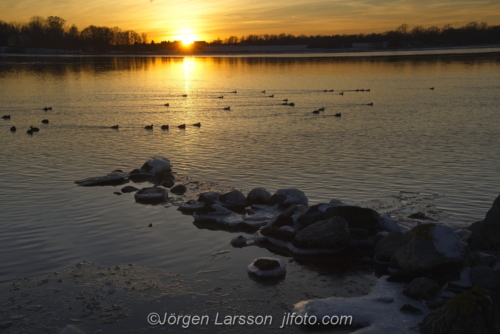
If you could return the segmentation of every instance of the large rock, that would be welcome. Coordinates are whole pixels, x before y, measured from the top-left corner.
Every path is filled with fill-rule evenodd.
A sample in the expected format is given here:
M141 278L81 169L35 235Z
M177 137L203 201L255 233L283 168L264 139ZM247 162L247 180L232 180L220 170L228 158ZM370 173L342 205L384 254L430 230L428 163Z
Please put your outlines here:
M273 222L272 226L278 227L287 226L292 226L294 222L293 217L296 211L298 206L295 204L289 207L279 214L275 221Z
M219 204L227 208L232 209L244 208L247 205L247 201L245 195L241 192L237 190L233 190L233 191L220 195L218 199L219 200Z
M129 174L119 171L114 171L104 176L92 177L80 180L76 180L75 183L81 186L95 186L116 185L120 185L127 182L127 178Z
M460 240L451 227L444 225L439 225L432 223L418 225L405 235L407 242L402 248L398 249L391 259L391 265L397 265L407 273L418 274L424 274L437 271L444 271L452 269L457 269L462 267L468 250L466 244Z
M483 265L479 265L473 267L470 274L473 283L479 286L485 290L494 290L498 287L498 283L495 278L494 271L490 267Z
M437 281L430 279L426 277L418 277L412 281L407 285L402 293L411 298L419 300L430 300L434 298L439 291L440 287Z
M427 316L423 320L419 325L422 334L447 334L451 333L456 334L475 334L500 333L500 326L497 306L493 304L491 300L484 290L476 286L469 291L466 291L457 296L452 298L443 306L433 311Z
M376 260L383 262L389 262L394 254L401 248L405 245L404 238L404 233L397 231L393 231L383 238L376 244L375 251Z
M262 229L261 228L260 233L264 236L272 238L286 242L290 242L294 239L295 235L295 233L288 230L282 229L278 227L266 227Z
M136 202L146 204L156 204L163 203L168 197L168 195L165 189L161 188L143 188L135 193L134 196Z
M380 215L375 211L371 209L367 208L363 208L355 206L337 206L328 208L325 213L325 218L327 219L334 216L339 216L346 220L350 228L360 228L364 229L368 231L372 234L376 233L379 227Z
M212 222L223 225L228 227L232 227L236 226L242 222L243 220L241 216L228 209L221 206L217 204L212 204L196 211L193 215L195 221L208 222Z
M198 199L199 202L203 202L207 204L213 204L218 203L219 198L220 194L219 192L202 192L204 193L200 193Z
M307 208L307 209L304 213L299 216L298 221L303 227L308 226L313 224L319 221L324 220L326 219L325 215L325 211L333 205L322 203L319 204L313 205Z
M250 205L259 204L265 204L265 205L269 204L269 201L271 197L271 195L265 188L259 187L251 190L247 196L247 201L248 201Z
M294 204L301 204L308 208L308 200L303 191L293 188L289 188L287 189L281 189L277 190L275 194L271 196L270 201L269 199L269 204L272 205L278 204L283 207L287 207Z
M491 209L487 213L479 232L483 239L488 243L489 249L496 250L500 248L500 195L495 200Z
M317 222L303 229L297 234L292 242L293 246L303 249L319 249L338 250L343 248L348 245L350 237L347 222L342 218L337 216L326 220Z

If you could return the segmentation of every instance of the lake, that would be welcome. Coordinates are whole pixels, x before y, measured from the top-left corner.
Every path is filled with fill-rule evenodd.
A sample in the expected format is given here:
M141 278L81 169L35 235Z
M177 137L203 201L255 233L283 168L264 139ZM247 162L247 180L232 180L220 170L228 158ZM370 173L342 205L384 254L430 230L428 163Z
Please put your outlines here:
M200 181L215 182L245 190L263 186L273 193L277 189L293 187L305 192L311 203L336 199L373 208L382 213L406 215L419 211L454 226L462 226L483 218L499 191L500 93L500 51L472 54L427 54L335 56L331 55L297 56L172 57L0 56L0 79L1 115L12 115L10 120L1 119L0 192L0 246L2 257L0 282L22 277L46 274L82 260L111 263L131 263L164 268L190 276L213 270L239 273L247 280L245 269L254 257L270 255L266 249L254 247L234 250L228 243L236 234L195 227L191 216L183 215L172 206L135 204L132 194L114 195L121 187L79 187L72 182L86 177L103 175L115 169L129 171L140 166L151 156L157 155L169 158L176 172ZM211 255L223 250L231 250L227 261L213 261ZM41 130L30 137L26 132L31 124ZM170 124L170 131L161 131L162 124ZM154 131L147 131L143 127L154 123ZM324 112L311 113L324 106ZM201 121L201 128L190 125ZM186 130L176 127L187 123ZM8 131L14 125L18 132ZM109 129L118 124L119 130Z

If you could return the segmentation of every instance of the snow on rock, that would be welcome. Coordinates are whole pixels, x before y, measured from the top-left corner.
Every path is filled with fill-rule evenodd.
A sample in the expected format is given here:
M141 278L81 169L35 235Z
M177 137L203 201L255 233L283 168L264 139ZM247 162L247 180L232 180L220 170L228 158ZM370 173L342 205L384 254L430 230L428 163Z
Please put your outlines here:
M154 175L163 170L170 170L171 172L172 166L172 165L169 160L169 159L159 156L154 156L144 163L144 164L141 168L141 170L147 172L152 175Z
M222 225L229 226L235 226L243 221L241 215L237 214L232 211L221 206L217 204L213 204L205 208L199 210L198 212L193 214L195 221L204 221L215 222Z
M452 281L449 282L450 285L455 287L462 288L469 288L473 286L473 283L471 277L471 267L466 267L465 269L464 267L460 273L460 276L458 280Z
M277 258L269 257L262 257L254 260L247 268L247 273L255 275L261 277L276 277L281 276L286 274L286 265L283 260Z
M404 283L397 283L387 282L387 276L382 276L376 283L371 293L365 296L349 298L339 297L333 297L325 299L314 299L300 302L294 305L294 312L299 316L316 316L319 322L326 316L352 316L352 325L357 326L367 326L354 332L355 333L385 334L390 333L418 333L418 325L429 312L428 308L422 303L405 296L401 292L404 286ZM409 304L423 311L419 314L413 314L405 312L401 312L400 309L404 304Z
M452 228L446 225L435 225L432 231L432 235L433 237L436 250L444 255L449 258L458 258L464 256L464 248L468 245L461 240Z

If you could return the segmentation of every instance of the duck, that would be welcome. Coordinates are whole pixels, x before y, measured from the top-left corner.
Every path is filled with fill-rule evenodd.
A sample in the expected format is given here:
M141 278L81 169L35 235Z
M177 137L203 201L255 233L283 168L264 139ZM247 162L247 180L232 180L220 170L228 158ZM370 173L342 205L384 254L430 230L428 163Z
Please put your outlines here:
M361 90L357 89L354 91L358 92Z
M6 119L11 119L11 116L9 115L5 115L1 118Z
M225 97L221 95L222 96L217 97L220 99L223 99Z
M373 102L369 103L366 105L373 106Z
M263 89L262 93L266 93L265 89L264 91Z
M270 98L274 98L274 94L269 96Z
M341 113L337 113L333 115L335 116L333 117L341 117Z
M112 129L119 129L119 125L115 125L113 126L109 127Z
M31 126L30 125L30 129L34 132L38 132L39 130L39 128Z
M153 130L153 124L151 125L150 125L143 127L147 130Z
M323 107L321 108L319 108L318 111L324 111L325 108Z
M49 120L47 119L45 119L43 120L42 121L43 124L48 124L49 122Z
M33 134L33 130L32 129L28 129L30 130L27 130L27 134L32 135Z
M193 126L200 127L201 127L201 123L199 122L194 124L193 125Z
M182 97L187 97L188 95L187 94L183 94Z
M292 102L293 103L289 103L288 106L294 106L296 105Z
M364 92L366 90L364 89L360 89L361 92Z
M311 113L315 114L319 114L320 111L319 110L315 110Z
M223 108L225 110L230 110L230 106Z
M281 101L288 102L288 99L285 99Z
M12 126L10 129L11 132L15 132L17 130L15 126Z
M372 91L369 89L364 90L367 92L368 92Z
M237 91L233 91L232 93L237 93Z
M329 90L329 92L334 92L333 88L332 90Z
M52 107L44 107L43 110L45 111L52 110Z
M179 125L178 128L181 129L185 129L186 125L187 124L181 124L183 125Z
M431 87L430 90L434 90L434 87Z
M167 104L164 104L164 106L169 107L169 103L165 103Z
M340 92L342 93L339 93L339 95L344 95L344 92Z
M163 130L169 130L169 125L162 125L161 128Z
M324 91L323 89L323 92L327 92L329 91L325 89Z

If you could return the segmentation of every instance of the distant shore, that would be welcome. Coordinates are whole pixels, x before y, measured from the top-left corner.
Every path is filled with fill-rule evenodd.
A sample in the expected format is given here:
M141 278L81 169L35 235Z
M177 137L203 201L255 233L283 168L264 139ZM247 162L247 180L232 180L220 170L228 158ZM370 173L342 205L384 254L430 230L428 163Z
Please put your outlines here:
M474 53L487 53L500 52L500 45L447 46L427 48L401 48L393 49L383 48L379 49L371 48L338 48L334 49L318 48L309 48L305 45L293 45L291 46L212 46L197 50L195 52L186 50L168 50L157 52L152 52L130 53L113 51L109 53L99 53L77 52L65 50L41 49L28 49L24 52L13 52L12 48L8 47L0 47L0 55L5 56L108 56L216 56L284 56L289 55L298 56L302 55L329 56L373 56L431 54L451 54Z

